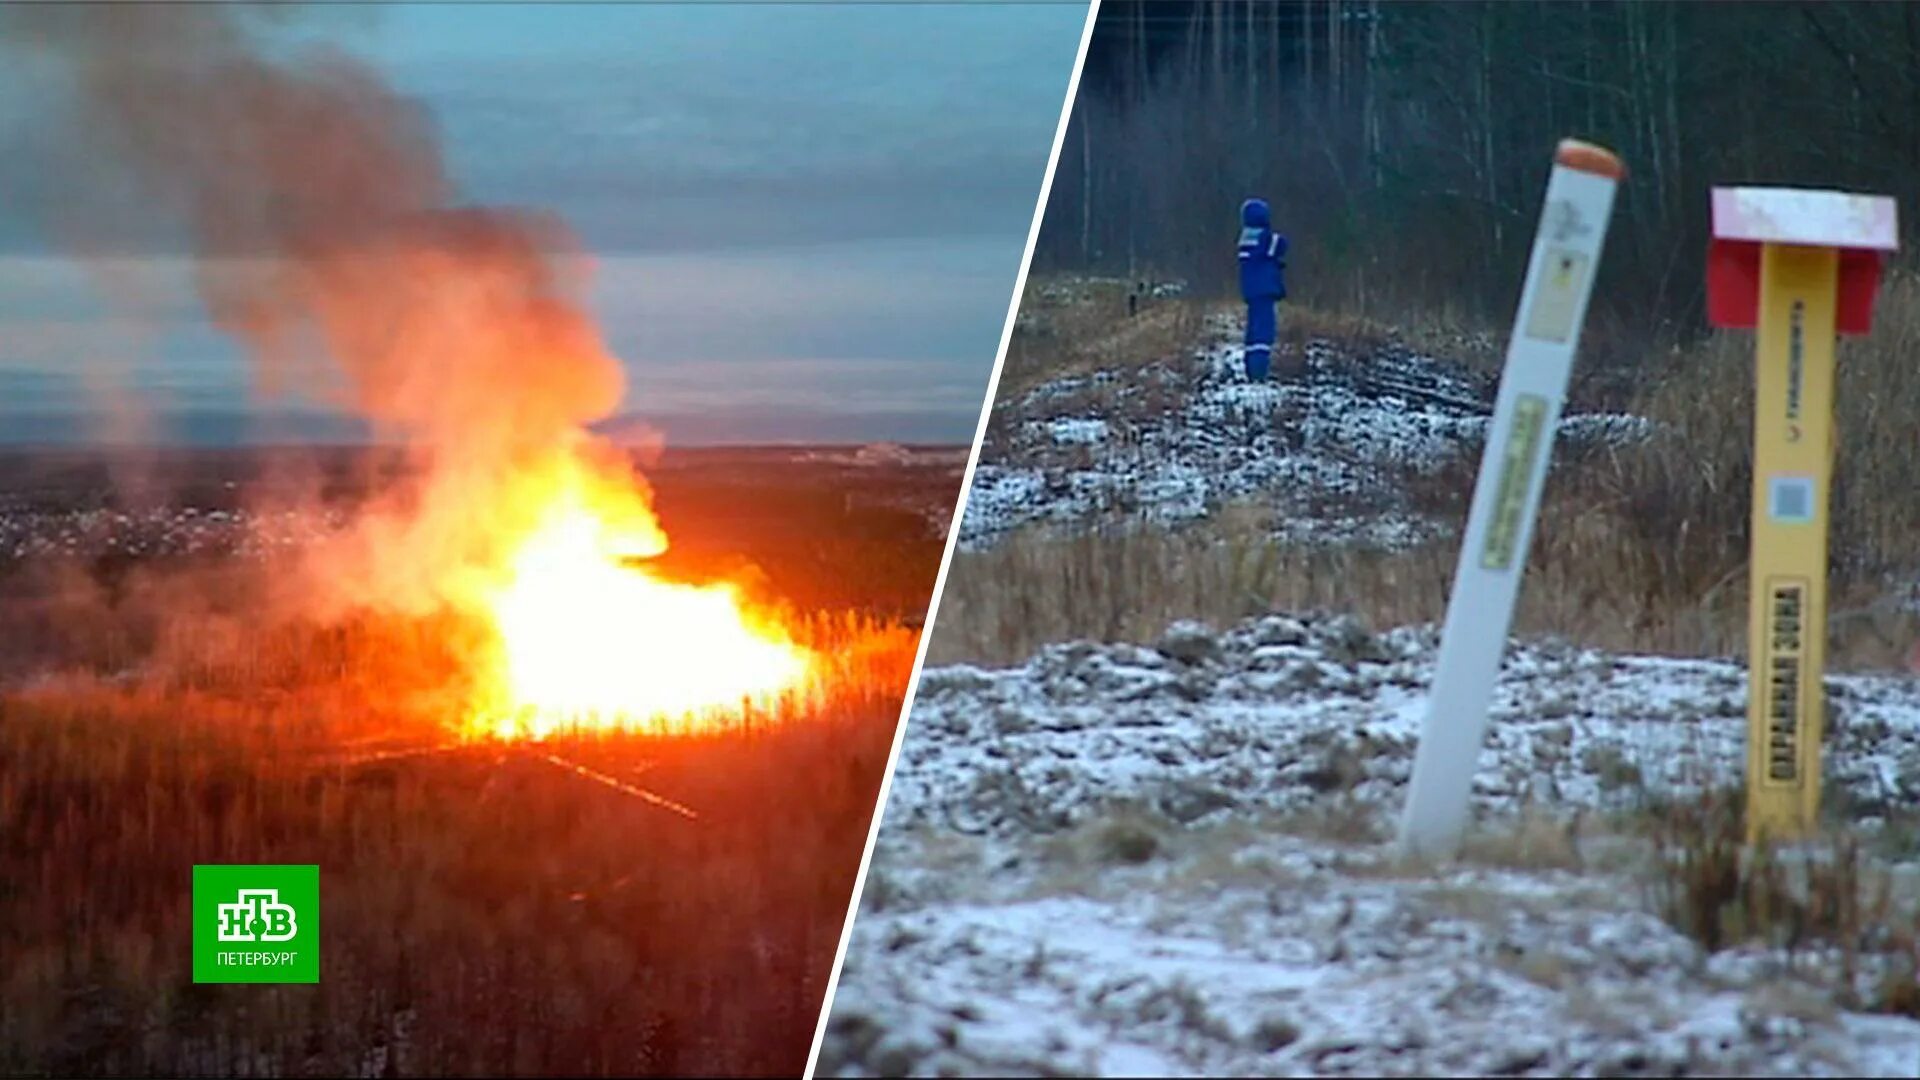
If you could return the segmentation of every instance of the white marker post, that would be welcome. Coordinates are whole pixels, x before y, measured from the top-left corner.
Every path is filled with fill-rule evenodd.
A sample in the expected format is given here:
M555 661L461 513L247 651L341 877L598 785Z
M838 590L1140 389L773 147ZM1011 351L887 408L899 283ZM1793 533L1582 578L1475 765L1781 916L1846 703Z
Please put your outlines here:
M1556 427L1623 165L1610 151L1569 138L1557 148L1452 587L1436 674L1416 756L1400 839L1407 852L1446 858L1456 852L1467 822L1472 782L1486 733L1488 711L1514 609Z

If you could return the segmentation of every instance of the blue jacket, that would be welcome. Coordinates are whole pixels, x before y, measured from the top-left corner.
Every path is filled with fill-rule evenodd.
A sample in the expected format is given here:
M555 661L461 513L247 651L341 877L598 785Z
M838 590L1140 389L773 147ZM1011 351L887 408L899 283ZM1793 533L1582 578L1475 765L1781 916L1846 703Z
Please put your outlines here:
M1252 198L1243 203L1241 210L1242 227L1238 244L1238 253L1241 293L1248 303L1264 300L1278 301L1286 297L1284 274L1288 242L1286 237L1271 228L1270 208L1264 200Z

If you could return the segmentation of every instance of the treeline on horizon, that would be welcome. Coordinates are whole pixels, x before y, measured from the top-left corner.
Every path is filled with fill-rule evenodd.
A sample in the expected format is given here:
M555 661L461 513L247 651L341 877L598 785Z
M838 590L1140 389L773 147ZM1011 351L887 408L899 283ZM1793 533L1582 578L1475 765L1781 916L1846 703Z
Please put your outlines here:
M1251 194L1268 198L1294 245L1288 284L1295 300L1387 319L1437 311L1501 326L1511 315L1556 141L1579 136L1616 150L1629 168L1607 244L1591 318L1669 341L1702 327L1710 186L1771 183L1891 194L1901 201L1903 235L1912 242L1920 187L1920 6L1860 2L1670 3L1594 0L1383 3L1378 0L1293 0L1259 4L1111 0L1103 6L1056 173L1035 258L1036 269L1182 278L1204 295L1231 293L1238 203Z

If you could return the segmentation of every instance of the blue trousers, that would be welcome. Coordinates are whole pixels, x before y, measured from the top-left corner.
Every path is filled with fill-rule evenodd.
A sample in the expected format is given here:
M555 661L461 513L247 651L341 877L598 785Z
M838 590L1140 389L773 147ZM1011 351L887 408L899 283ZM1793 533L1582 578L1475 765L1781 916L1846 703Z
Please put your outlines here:
M1277 316L1275 300L1267 299L1248 301L1244 353L1247 374L1250 380L1265 381L1268 377L1272 351L1277 333Z

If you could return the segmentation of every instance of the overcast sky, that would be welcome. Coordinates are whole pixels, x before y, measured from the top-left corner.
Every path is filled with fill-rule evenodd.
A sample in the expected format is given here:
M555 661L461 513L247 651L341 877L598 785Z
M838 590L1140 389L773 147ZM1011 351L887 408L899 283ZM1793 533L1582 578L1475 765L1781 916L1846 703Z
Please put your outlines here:
M426 104L464 201L548 208L565 217L600 260L594 307L631 376L626 411L664 428L672 441L965 441L972 436L1085 17L1079 4L976 5L437 4L321 10L276 39L292 50L322 40L373 62L400 92ZM213 442L294 436L340 438L351 428L261 400L240 352L205 322L178 250L146 242L118 265L146 301L135 316L106 307L90 278L43 234L44 209L61 195L57 170L29 168L61 112L58 84L40 64L0 62L0 162L0 291L0 442L86 438L107 428L124 437Z

